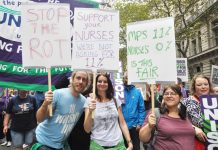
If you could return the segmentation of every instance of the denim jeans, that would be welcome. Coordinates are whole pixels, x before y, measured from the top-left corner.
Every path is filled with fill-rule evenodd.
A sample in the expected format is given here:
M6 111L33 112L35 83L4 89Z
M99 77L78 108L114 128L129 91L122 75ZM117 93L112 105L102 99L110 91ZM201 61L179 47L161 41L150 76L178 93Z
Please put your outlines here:
M32 130L20 132L15 131L11 130L12 143L15 148L18 147L22 147L24 143L25 144L29 145L32 144L34 138L35 130L36 129L32 129Z

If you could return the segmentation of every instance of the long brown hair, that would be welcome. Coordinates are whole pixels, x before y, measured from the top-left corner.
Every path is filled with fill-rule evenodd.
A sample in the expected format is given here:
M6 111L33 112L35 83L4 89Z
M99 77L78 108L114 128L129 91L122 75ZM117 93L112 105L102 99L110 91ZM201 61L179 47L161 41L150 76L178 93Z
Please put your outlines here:
M97 85L97 83L98 79L100 76L104 76L107 80L108 84L108 89L106 91L106 98L111 99L114 97L114 89L111 81L110 78L109 74L105 73L100 73L96 76L96 80L95 84ZM96 85L95 89L95 93L97 98L101 101L101 96L98 94L97 87Z

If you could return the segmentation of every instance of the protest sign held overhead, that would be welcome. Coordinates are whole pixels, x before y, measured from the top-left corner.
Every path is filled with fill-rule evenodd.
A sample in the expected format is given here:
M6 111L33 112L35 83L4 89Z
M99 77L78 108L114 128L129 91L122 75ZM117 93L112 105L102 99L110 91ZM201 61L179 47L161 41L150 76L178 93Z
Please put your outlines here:
M218 85L218 66L212 65L211 76L211 82L214 84Z
M178 58L176 59L177 71L177 77L181 79L182 79L183 82L188 81L188 71L187 62L187 58Z
M28 4L22 5L21 11L22 19L22 26L21 26L23 50L22 54L23 64L24 67L43 67L49 68L53 66L70 66L71 58L71 53L70 48L71 50L70 24L70 9L69 4L51 4L47 3L45 4Z
M119 15L118 11L110 11L88 8L75 8L74 21L74 30L73 45L72 68L75 69L102 70L119 70Z
M168 18L157 19L151 20L132 23L127 25L127 57L128 67L129 83L134 82L146 82L150 83L161 82L166 82L171 81L176 82L176 57L175 42L174 19L170 17Z
M98 3L89 1L65 0L49 1L51 0L12 0L8 1L0 1L1 8L0 9L1 22L0 25L0 67L0 85L1 87L21 89L43 91L47 91L48 87L47 82L47 68L36 68L26 69L22 67L22 53L21 32L20 30L21 26L21 5L25 3L33 3L37 2L42 3L65 3L70 4L71 12L70 10L71 27L73 26L74 10L75 7L84 7L82 8L90 7L88 8L98 7ZM52 79L52 85L54 85L60 80L61 80L70 74L71 70L71 67L65 67L63 68L60 67L51 69ZM55 86L52 87L55 89ZM71 35L72 37L72 32Z

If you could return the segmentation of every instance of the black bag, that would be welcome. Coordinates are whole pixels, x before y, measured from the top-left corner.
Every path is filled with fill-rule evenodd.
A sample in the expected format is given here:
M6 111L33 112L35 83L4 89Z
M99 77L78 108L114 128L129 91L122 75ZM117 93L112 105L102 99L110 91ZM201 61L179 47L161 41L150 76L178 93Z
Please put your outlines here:
M143 146L145 150L155 150L154 145L156 140L156 136L158 132L157 130L157 126L160 119L160 112L159 108L155 108L155 115L157 122L156 120L156 125L154 129L153 129L151 133L151 137L149 141L150 142L144 143L143 142Z

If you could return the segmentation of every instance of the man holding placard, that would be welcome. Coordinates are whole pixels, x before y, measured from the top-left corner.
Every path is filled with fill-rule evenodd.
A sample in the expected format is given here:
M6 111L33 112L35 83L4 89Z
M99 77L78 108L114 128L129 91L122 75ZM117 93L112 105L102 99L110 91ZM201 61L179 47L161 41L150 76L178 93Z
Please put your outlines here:
M88 81L88 76L87 72L82 71L78 71L73 73L71 77L72 79L71 83L69 88L65 88L54 91L54 94L52 91L48 91L45 95L45 99L42 105L37 112L37 120L40 124L38 126L36 130L36 138L38 142L39 150L45 148L46 150L55 149L62 149L64 145L65 140L67 139L70 133L77 122L82 113L84 109L84 105L86 100L85 97L80 94L86 88ZM53 116L49 117L48 110L48 105L50 104L52 103Z

